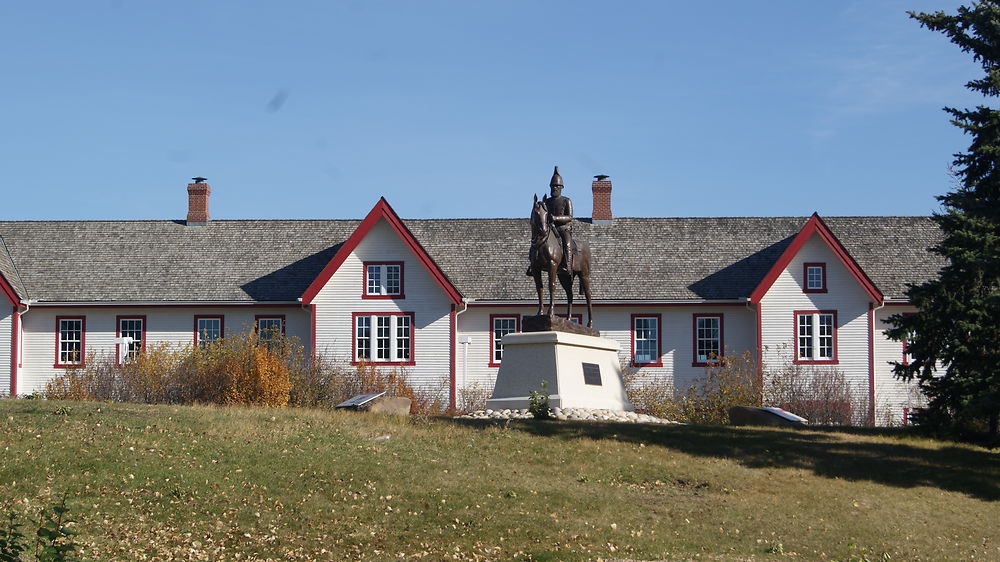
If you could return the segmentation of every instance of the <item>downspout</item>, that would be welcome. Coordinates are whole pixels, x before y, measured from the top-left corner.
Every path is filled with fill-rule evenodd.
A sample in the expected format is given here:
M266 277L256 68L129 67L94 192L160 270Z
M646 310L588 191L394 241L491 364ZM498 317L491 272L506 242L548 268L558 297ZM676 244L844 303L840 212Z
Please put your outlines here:
M458 339L458 330L459 316L467 311L469 307L469 303L475 301L473 298L463 297L462 300L464 307L455 313L455 335L457 343L462 344L463 348L462 371L461 388L465 388L467 381L468 347L471 342L471 338L469 337ZM456 388L455 407L458 408L457 399L457 388ZM456 387L459 386L456 382Z
M868 355L869 369L869 424L874 427L876 423L875 417L876 413L875 400L875 341L874 337L876 312L885 306L884 301L876 307L873 302L869 302L869 309L868 313L869 317L868 335L869 339L869 351Z
M21 357L23 349L23 339L21 335L23 323L22 318L30 309L32 303L37 302L30 299L20 299L19 304L23 306L23 310L19 310L20 306L14 305L14 314L12 320L12 345L10 390L10 397L17 397L17 374L23 363Z

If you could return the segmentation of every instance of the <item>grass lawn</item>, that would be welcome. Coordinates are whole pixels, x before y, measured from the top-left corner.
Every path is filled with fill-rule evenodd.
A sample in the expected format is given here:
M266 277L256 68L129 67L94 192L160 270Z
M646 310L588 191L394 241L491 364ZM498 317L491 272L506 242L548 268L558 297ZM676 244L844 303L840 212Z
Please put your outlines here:
M0 507L33 516L65 495L80 551L86 559L335 559L588 560L592 559L685 560L805 559L880 560L885 553L895 560L1000 560L1000 453L967 445L916 438L900 430L793 430L690 426L654 426L522 421L499 424L467 420L390 418L342 412L0 400Z

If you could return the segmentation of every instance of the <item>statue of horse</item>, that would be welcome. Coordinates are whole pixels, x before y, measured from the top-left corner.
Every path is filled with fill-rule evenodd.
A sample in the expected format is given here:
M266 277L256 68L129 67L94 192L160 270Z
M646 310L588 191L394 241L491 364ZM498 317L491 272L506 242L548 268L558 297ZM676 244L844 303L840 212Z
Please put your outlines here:
M589 245L586 241L578 242L574 240L573 263L563 271L559 267L563 258L563 250L561 240L549 220L549 213L545 203L545 195L540 201L535 194L531 216L532 240L529 256L529 271L535 282L538 298L538 316L543 314L543 296L542 271L548 271L549 301L547 315L553 317L555 282L557 276L567 295L567 319L572 319L573 295L573 277L579 277L581 293L585 296L588 310L587 327L593 327L590 281L590 260L591 254Z

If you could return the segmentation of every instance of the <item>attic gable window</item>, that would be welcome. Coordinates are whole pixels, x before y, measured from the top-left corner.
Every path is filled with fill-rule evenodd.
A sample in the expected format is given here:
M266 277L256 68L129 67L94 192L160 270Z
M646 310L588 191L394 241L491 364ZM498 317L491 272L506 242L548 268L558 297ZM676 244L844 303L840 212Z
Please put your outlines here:
M380 263L364 262L364 268L363 291L362 298L375 299L404 298L403 291L403 262L390 262Z
M823 293L827 292L826 272L826 263L804 263L803 266L803 291L806 293Z

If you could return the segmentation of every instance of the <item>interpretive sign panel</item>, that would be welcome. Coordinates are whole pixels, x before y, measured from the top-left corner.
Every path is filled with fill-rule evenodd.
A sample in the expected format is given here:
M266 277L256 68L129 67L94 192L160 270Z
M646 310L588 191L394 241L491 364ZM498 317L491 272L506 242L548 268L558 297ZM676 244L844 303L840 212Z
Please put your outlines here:
M589 385L600 386L602 385L600 366L599 364L582 362L582 364L585 384Z
M335 406L335 409L348 408L357 408L387 393L384 391L382 392L361 394L353 397Z

